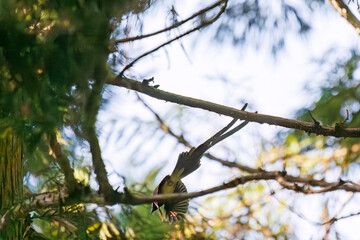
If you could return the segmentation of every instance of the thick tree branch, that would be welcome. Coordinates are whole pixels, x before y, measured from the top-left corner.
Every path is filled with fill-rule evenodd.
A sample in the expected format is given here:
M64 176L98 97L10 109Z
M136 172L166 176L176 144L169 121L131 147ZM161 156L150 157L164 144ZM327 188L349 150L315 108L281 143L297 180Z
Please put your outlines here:
M205 8L200 10L189 17L170 26L161 30L153 32L153 33L146 34L134 37L132 37L116 40L115 43L116 44L127 42L129 42L142 39L157 35L158 34L169 31L180 26L189 21L199 16L204 14L209 11L215 8L223 3L227 1L228 0L220 0L209 6Z
M135 205L150 203L155 201L182 200L203 196L223 190L233 188L248 182L264 180L274 180L287 189L306 194L321 193L342 190L350 192L360 192L360 185L355 183L342 181L336 182L327 182L323 180L316 180L309 177L298 177L289 175L285 172L281 171L269 171L259 170L259 172L254 174L239 177L218 186L201 191L189 193L163 194L148 196L130 193L125 189L125 193L118 193L107 196L100 195L96 192L84 192L70 199L67 190L65 190L36 194L16 205L12 207L0 217L0 228L6 225L6 219L13 217L22 218L26 216L28 212L33 211L39 208L48 208L52 207L57 208L60 203L63 205L70 205L80 203L94 203L100 205L128 204Z
M198 99L188 97L168 92L155 88L134 80L126 78L117 77L107 83L109 84L137 91L158 99L183 105L196 108L199 108L242 120L263 124L264 123L271 125L281 126L287 128L295 129L304 131L308 133L314 133L319 135L339 137L360 137L360 128L348 128L338 127L318 126L311 122L308 122L283 118L269 115L254 113L243 111L230 107Z
M79 184L76 180L74 176L74 172L70 164L70 162L66 155L64 155L62 151L61 146L57 140L57 138L56 133L53 133L50 137L50 145L51 149L55 156L55 158L60 167L62 172L63 172L65 179L65 184L68 190L69 195L71 195L75 192L78 187L78 183Z
M360 22L356 17L351 11L347 5L341 0L328 0L328 1L339 14L343 17L354 27L358 34L360 34Z
M126 188L124 194L113 195L111 201L105 199L98 195L94 192L82 197L80 202L87 203L96 203L102 205L112 205L117 203L124 204L137 205L147 203L151 203L155 201L178 200L182 200L199 197L227 189L233 188L239 185L242 185L248 182L264 180L274 180L278 182L282 185L286 182L286 188L299 192L307 194L328 192L340 190L351 192L360 192L360 185L355 183L342 181L336 182L328 182L324 180L318 180L308 177L292 176L282 171L269 171L261 170L261 172L239 177L218 186L197 192L187 193L160 194L158 195L145 196L131 193L126 190ZM58 201L62 199L66 199L66 193L61 193L56 192L52 193L46 193L37 195L30 203L40 206L46 206L53 205L52 201ZM72 199L71 203L75 203L76 199ZM318 189L309 188L314 187Z
M86 138L89 143L92 156L92 161L97 181L99 185L99 191L107 196L111 194L112 191L113 193L113 189L108 180L107 176L107 172L101 155L101 151L98 139L94 128L88 128L87 131Z
M224 3L217 15L210 19L203 22L196 27L168 41L141 55L136 58L123 68L123 69L119 74L120 78L121 77L124 75L125 71L132 67L134 64L142 58L149 55L150 54L173 42L181 38L209 25L216 21L224 12L226 8L227 4L227 0L222 2L224 2Z
M337 182L327 182L323 180L316 180L311 178L297 177L289 175L282 171L261 171L261 172L236 178L227 183L202 191L185 194L181 193L173 194L166 194L150 196L138 197L133 197L133 204L151 203L155 201L176 200L181 200L198 197L206 195L223 190L236 187L236 186L244 184L251 181L268 180L275 180L282 185L285 181L288 185L286 188L299 192L307 194L316 193L321 193L334 191L339 190L344 190L350 192L360 192L360 185L354 183L341 181ZM309 187L317 187L322 189L312 189ZM302 182L302 186L298 185Z
M85 117L83 121L83 131L85 138L89 144L92 157L92 161L97 181L99 185L99 191L106 197L110 196L114 191L108 180L107 176L107 172L102 158L101 151L97 135L95 126L97 114L100 107L101 101L101 92L103 89L104 81L96 79L89 94L85 108Z

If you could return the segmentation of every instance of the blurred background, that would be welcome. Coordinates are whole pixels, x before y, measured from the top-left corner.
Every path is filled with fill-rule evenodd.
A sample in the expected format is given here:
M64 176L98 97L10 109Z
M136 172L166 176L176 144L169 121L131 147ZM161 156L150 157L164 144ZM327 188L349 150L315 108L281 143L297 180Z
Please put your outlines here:
M316 119L331 127L346 118L346 110L350 111L348 125L358 127L359 102L358 35L352 26L335 11L330 4L319 1L306 2L290 1L271 2L267 1L230 1L226 13L215 23L162 49L142 60L128 71L128 76L140 80L152 77L162 90L202 99L237 108L248 102L250 111L293 119L311 120L306 110L311 110ZM189 232L183 231L185 238L194 234L220 239L261 239L265 238L324 239L356 239L360 217L356 216L338 221L330 226L323 223L335 216L339 217L358 212L359 196L339 191L333 193L306 195L285 190L277 183L270 181L261 181L191 200L187 225ZM246 128L209 151L216 156L253 167L262 167L268 170L281 170L285 161L289 173L334 181L343 178L358 182L359 140L310 135L274 126L251 123ZM99 119L105 159L112 164L108 171L114 173L113 184L123 186L117 175L138 186L139 182L145 182L150 191L174 168L179 153L187 149L174 138L159 128L159 123L152 112L140 101L135 93L113 87L109 89L109 104ZM150 106L176 134L182 135L194 146L198 145L230 121L227 117L158 100L140 94L140 98ZM208 2L186 1L167 4L156 2L142 17L142 22L133 16L123 23L130 36L151 32L170 25L174 18L181 21L198 9L205 7ZM190 192L203 190L220 184L242 174L237 169L230 169L204 157L200 169L183 180ZM154 39L145 39L122 46L130 57L135 57L187 30L186 25ZM357 13L356 3L349 5ZM121 72L122 66L116 65L115 69Z
M81 83L69 84L62 88L64 79L92 79L91 67L101 65L113 77L120 73L129 78L140 81L152 78L159 89L240 109L247 102L247 111L312 122L308 110L324 126L343 125L347 127L359 127L360 102L359 35L354 27L335 10L328 1L281 1L249 0L219 1L219 5L201 13L185 23L153 36L127 41L130 37L142 36L177 24L214 3L207 1L173 1L151 0L96 7L96 1L79 1L74 5L59 6L45 1L19 1L14 19L39 22L41 28L35 40L44 44L51 43L49 55L45 50L29 51L36 60L45 53L52 68L37 68L37 75L49 73L49 80L42 80L41 84L58 84L55 93L50 91L48 96L46 87L39 88L33 80L27 87L41 92L39 99L28 93L19 97L22 103L11 100L27 119L19 121L7 107L14 94L3 95L0 103L3 110L1 123L9 124L27 140L24 170L24 184L28 192L37 193L52 190L63 184L64 179L57 165L50 156L42 134L54 126L59 129L64 151L70 160L76 179L96 190L98 186L93 169L89 144L82 135L84 114L84 93L80 91ZM159 212L150 215L151 204L137 206L125 205L103 206L96 204L78 204L79 210L62 209L55 219L39 209L30 214L32 234L30 239L286 239L357 239L360 221L359 194L340 190L318 194L305 194L285 189L274 180L248 182L237 187L190 200L190 207L184 221L173 225L161 221ZM190 149L178 140L184 138L193 146L198 146L231 121L229 117L206 111L163 101L120 87L104 84L101 94L101 105L97 113L96 127L103 158L111 185L120 191L127 187L131 192L150 195L164 176L172 172L179 153ZM209 152L220 159L270 171L280 171L284 169L291 175L335 182L341 180L359 183L360 140L356 138L325 137L275 126L250 122L245 128L212 148ZM248 174L236 168L230 168L203 156L200 168L183 180L189 192L204 190ZM151 50L204 23L218 14L225 2L227 6L217 20L150 53ZM106 46L111 45L111 51L105 54L99 50L102 46L98 34L109 21L112 29ZM70 38L60 39L47 35L45 27L53 31L58 24L56 35L69 34ZM355 16L359 17L357 1L345 1ZM123 68L145 53L149 53L124 72ZM47 125L34 124L39 118L46 119ZM63 91L59 101L50 98ZM87 54L77 55L76 49L84 49ZM27 74L28 66L24 63L21 74ZM25 96L29 98L29 108L22 102ZM0 73L3 80L7 77L5 67ZM63 106L65 99L71 99L71 104ZM91 80L86 89L94 89ZM9 32L10 24L0 33ZM106 68L97 62L107 62ZM71 69L69 73L58 69ZM9 24L9 19L1 18ZM78 29L86 29L84 34Z

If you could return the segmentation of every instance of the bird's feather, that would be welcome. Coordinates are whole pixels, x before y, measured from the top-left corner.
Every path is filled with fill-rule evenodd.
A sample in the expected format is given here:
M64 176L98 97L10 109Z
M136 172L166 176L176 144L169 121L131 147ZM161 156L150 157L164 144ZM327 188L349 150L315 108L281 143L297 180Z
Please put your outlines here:
M177 163L172 174L171 175L171 179L176 182L177 181L183 178L196 170L200 167L200 160L201 156L194 156L193 154L196 149L197 148L193 148L189 151L180 153L178 158Z
M175 223L183 218L186 213L188 209L189 204L189 200L188 199L177 202L171 201L165 203L166 219L168 219L168 220L170 224ZM187 193L187 190L184 184L180 179L176 184L175 188L174 193Z

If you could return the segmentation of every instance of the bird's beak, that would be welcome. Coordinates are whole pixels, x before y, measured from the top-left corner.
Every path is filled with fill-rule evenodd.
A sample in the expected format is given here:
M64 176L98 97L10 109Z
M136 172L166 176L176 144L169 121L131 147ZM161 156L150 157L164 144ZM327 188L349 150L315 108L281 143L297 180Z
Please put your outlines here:
M158 203L157 202L153 202L152 205L153 205L151 211L151 213L149 214L151 214L158 209L159 209Z
M158 202L153 202L153 206L151 210L151 214L158 209L160 213L162 222L163 222L163 218L164 220L162 212L158 204ZM157 208L154 207L155 205L156 207Z

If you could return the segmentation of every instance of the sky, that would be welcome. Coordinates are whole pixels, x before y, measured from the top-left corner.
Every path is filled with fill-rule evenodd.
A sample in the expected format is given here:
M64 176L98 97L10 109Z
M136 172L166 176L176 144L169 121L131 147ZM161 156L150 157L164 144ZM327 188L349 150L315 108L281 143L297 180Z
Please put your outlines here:
M214 41L214 31L197 32L145 58L136 64L128 74L139 79L154 77L155 83L160 85L160 89L171 92L239 108L247 101L249 111L294 119L295 112L302 107L309 107L320 96L316 91L309 94L304 87L318 88L325 78L326 69L320 69L313 60L322 58L330 48L344 55L349 47L359 48L359 38L354 28L329 6L328 7L309 16L313 27L308 35L301 37L289 33L285 49L274 59L269 50L264 48L256 49L248 45L241 47L235 47L230 44L221 44ZM136 131L150 135L159 136L157 132L151 132L156 125L150 123L140 129L124 128L128 122L138 118L144 121L151 121L155 118L142 107L140 103L134 104L136 97L127 90L114 88L110 92L114 96L104 116L99 120L100 124L113 121L113 125L103 125L101 139L104 158L111 173L114 168L120 174L126 176L143 175L152 168L164 166L159 175L157 181L170 172L175 164L178 153L187 149L178 145L174 139L168 138L160 144L152 139L142 144L142 150L145 155L155 148L155 152L148 156L146 162L134 162L144 171L139 174L139 168L128 169L120 159L132 156L130 152L135 151L141 139L136 139L125 149L118 148L126 143L118 140L118 133L125 137ZM254 165L254 158L258 156L260 139L273 140L276 133L284 128L252 123L225 144L241 150L235 158L243 164ZM187 139L196 146L228 123L231 119L198 109L184 112L197 118L191 118L184 129ZM190 191L197 191L220 184L236 176L236 172L224 174L224 169L216 163L203 159L201 168L183 181ZM163 28L167 9L153 8L145 15L143 32L147 33ZM135 42L126 46L131 56L135 57L174 35L154 37L150 40ZM165 119L168 115L174 119L177 115L171 110L176 105L145 96L140 96ZM176 1L176 8L183 19L193 13L195 9L200 9L198 1ZM318 228L295 216L294 218L302 224L297 231L305 239L319 237ZM355 234L353 226L356 218L340 221L336 226L345 239L354 239ZM320 196L314 196L306 199L310 202L316 202L320 204L300 205L305 215L311 218L321 205ZM110 178L115 186L123 181L113 174ZM217 155L228 157L221 151L222 147L214 150ZM140 151L135 157L145 158ZM185 32L188 25L179 30ZM115 107L121 102L121 108ZM192 182L200 183L195 186Z

